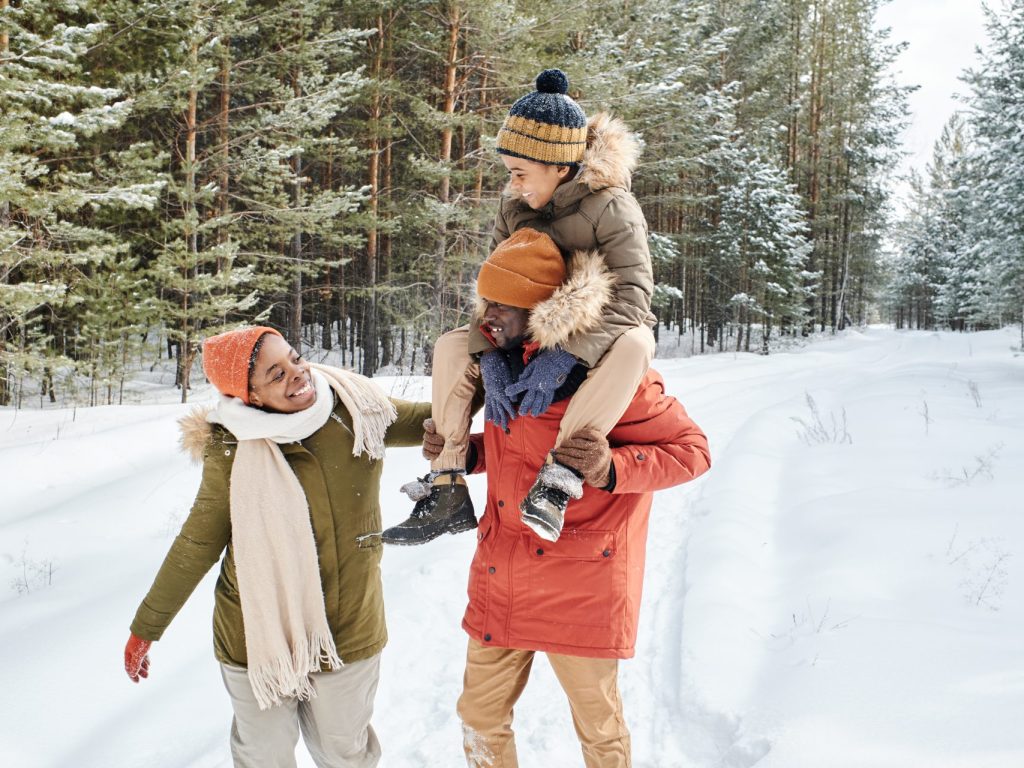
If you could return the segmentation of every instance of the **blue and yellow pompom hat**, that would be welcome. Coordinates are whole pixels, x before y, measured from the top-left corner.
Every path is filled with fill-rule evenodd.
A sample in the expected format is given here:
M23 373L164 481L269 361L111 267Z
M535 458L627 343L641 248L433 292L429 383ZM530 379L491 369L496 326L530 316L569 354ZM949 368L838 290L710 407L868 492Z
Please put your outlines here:
M586 144L587 118L578 103L567 95L569 84L567 76L560 69L548 69L540 73L536 79L536 90L515 102L497 135L497 151L502 154L551 165L573 165L582 161Z

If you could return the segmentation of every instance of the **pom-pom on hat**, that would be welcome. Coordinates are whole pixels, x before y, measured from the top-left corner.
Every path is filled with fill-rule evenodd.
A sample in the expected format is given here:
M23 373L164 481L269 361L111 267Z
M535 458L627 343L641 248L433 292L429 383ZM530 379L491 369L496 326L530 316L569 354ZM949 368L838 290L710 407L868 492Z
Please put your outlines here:
M520 308L529 309L552 296L566 278L566 265L559 248L548 235L529 228L521 228L497 246L480 268L477 283L477 294L483 300Z
M567 165L581 162L586 147L587 119L579 105L568 94L569 81L565 73L558 69L547 69L536 78L536 90L515 102L497 135L497 151L503 154L552 165Z
M208 380L224 395L240 398L245 404L249 406L249 373L251 362L257 343L262 336L269 333L282 336L276 329L263 326L254 326L226 332L207 338L203 344L203 369Z

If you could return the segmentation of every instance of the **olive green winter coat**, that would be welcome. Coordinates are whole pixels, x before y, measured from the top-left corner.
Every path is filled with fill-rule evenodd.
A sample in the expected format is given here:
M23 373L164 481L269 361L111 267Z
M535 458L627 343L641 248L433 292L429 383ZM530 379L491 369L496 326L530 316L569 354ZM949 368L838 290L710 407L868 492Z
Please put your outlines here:
M622 332L645 324L653 327L654 319L650 309L654 285L646 222L639 204L630 191L631 175L639 154L639 144L622 122L602 112L589 120L587 145L580 170L576 177L556 188L550 203L541 210L533 210L517 196L504 194L495 219L491 250L520 228L528 227L548 234L568 258L578 251L598 252L615 279L613 296L605 309L602 322L592 330L572 336L560 346L592 368ZM493 347L479 329L479 319L474 316L470 323L469 352L478 355Z
M383 461L354 456L350 414L339 401L333 412L343 423L331 417L316 433L301 441L279 446L306 494L316 546L327 619L343 663L372 657L383 648L387 640L380 569L382 525L378 494ZM131 624L131 631L140 638L157 641L204 575L224 553L215 590L214 647L217 660L228 665L246 667L247 658L242 615L234 565L229 504L229 483L237 440L223 426L207 423L203 411L182 419L182 445L203 462L202 482L190 513ZM430 404L393 400L399 417L386 431L386 446L412 446L421 443L423 420L430 416Z

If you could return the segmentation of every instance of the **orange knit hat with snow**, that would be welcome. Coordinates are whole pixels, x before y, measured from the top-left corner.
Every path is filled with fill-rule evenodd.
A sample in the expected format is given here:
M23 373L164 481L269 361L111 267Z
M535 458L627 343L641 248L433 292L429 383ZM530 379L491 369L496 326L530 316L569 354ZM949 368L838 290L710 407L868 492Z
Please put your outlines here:
M566 264L558 247L549 235L529 228L521 228L499 244L481 266L477 281L477 294L482 299L509 306L528 309L551 297L564 281L566 276Z
M263 326L254 326L221 333L205 340L203 344L203 369L208 380L224 395L240 398L245 404L249 406L249 374L253 353L260 338L267 333L282 336L276 329Z

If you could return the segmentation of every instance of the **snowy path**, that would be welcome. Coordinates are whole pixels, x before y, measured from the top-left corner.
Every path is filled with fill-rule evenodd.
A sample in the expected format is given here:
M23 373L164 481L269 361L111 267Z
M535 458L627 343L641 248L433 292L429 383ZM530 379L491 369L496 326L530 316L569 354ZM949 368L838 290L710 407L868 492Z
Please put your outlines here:
M1012 355L1013 331L969 335L904 333L872 329L769 358L733 354L657 362L665 380L711 437L714 466L706 479L656 496L637 657L620 666L637 768L1018 768L1024 764L1024 646L1024 516L1024 358ZM123 678L120 657L129 622L194 494L199 472L174 450L177 404L39 412L0 410L0 477L7 491L0 512L0 764L45 768L208 768L231 765L226 745L230 711L211 651L212 573L153 652L153 676L136 688ZM384 768L456 767L462 764L454 705L460 689L465 637L459 628L473 537L446 537L423 548L388 550L383 566L390 632L375 722L385 749ZM515 717L522 766L582 766L566 705L547 663L540 657ZM405 516L407 502L393 489L422 468L417 450L390 452L382 497L387 524ZM808 393L827 423L845 408L851 443L804 444L793 417L809 420ZM411 399L423 395L423 381L381 380ZM470 482L479 507L483 500L482 478ZM300 747L300 766L313 765Z

